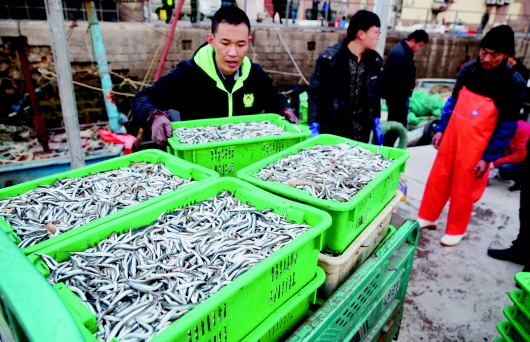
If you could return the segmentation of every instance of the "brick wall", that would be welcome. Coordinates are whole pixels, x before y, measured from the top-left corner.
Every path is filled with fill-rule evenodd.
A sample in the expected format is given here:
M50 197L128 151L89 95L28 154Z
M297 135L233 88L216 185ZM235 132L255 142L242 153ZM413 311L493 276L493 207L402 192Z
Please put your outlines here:
M337 43L345 34L344 30L316 28L285 28L258 26L253 28L254 43L249 52L249 57L263 66L270 74L277 85L288 87L300 82L300 75L291 75L283 73L298 73L288 53L287 48L301 70L305 78L309 80L318 56L327 46ZM170 25L123 22L119 23L101 22L100 26L110 67L113 71L124 70L132 77L142 81L151 65L152 72L148 82L152 80L159 61L156 52L163 49ZM457 68L467 55L472 59L477 58L479 37L450 34L440 35L431 35L429 44L415 56L418 77L455 78ZM50 39L47 21L0 21L0 30L3 42L12 37L22 35L27 37L30 46L39 47L38 53L33 52L30 58L35 62L50 52ZM181 60L190 58L195 50L203 43L210 28L206 25L191 26L189 22L183 22L178 24L170 51L165 66L164 74ZM95 63L87 23L79 22L72 29L69 21L66 25L72 64L80 66ZM527 53L529 46L528 40L521 38L517 40L517 55L524 57L525 63L530 66L530 57ZM386 44L386 53L398 41L406 37L407 33L389 32ZM286 48L279 36L284 39Z

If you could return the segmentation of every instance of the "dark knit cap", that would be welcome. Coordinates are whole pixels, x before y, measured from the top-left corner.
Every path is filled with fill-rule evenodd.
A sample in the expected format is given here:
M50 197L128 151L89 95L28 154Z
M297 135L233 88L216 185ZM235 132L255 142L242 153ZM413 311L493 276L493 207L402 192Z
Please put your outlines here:
M495 27L488 31L481 41L479 45L481 48L485 48L493 50L501 53L512 54L515 50L515 44L514 33L511 27L507 25L500 25Z

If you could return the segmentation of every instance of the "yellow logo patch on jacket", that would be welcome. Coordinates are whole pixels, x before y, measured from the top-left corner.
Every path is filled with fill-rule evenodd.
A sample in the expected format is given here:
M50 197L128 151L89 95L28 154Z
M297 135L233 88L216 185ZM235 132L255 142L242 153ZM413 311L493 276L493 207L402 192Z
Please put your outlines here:
M251 92L251 94L244 94L243 99L244 106L247 108L252 107L254 100L254 96Z

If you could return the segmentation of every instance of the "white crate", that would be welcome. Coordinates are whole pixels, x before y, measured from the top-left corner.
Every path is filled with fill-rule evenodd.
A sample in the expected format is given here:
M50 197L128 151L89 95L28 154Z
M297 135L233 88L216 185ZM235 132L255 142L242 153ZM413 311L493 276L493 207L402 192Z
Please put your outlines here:
M395 197L389 203L373 220L351 244L344 252L337 256L321 253L319 255L318 265L323 268L326 274L326 281L319 289L319 297L325 299L329 298L333 293L372 253L381 242L387 234L392 215L397 209L399 203L403 197L403 193L398 190Z

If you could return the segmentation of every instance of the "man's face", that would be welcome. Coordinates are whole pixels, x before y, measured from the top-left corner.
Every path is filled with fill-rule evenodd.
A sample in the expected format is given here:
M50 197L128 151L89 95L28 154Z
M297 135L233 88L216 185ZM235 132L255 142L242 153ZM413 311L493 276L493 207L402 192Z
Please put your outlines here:
M485 48L481 48L479 54L479 58L481 65L483 69L490 70L496 67L502 63L502 61L508 57L508 54L497 52L493 50Z
M421 49L425 44L426 43L422 41L420 42L416 42L414 39L408 42L410 43L408 44L411 50L415 53L421 50Z
M249 29L247 25L243 23L237 25L233 25L225 22L222 22L218 25L216 34L207 34L207 42L215 49L215 59L216 63L223 75L232 75L239 69L247 52L250 43L252 39L249 35Z
M365 48L371 50L375 50L377 46L378 42L380 38L380 28L376 26L373 26L366 31L359 30L358 34L362 41Z

